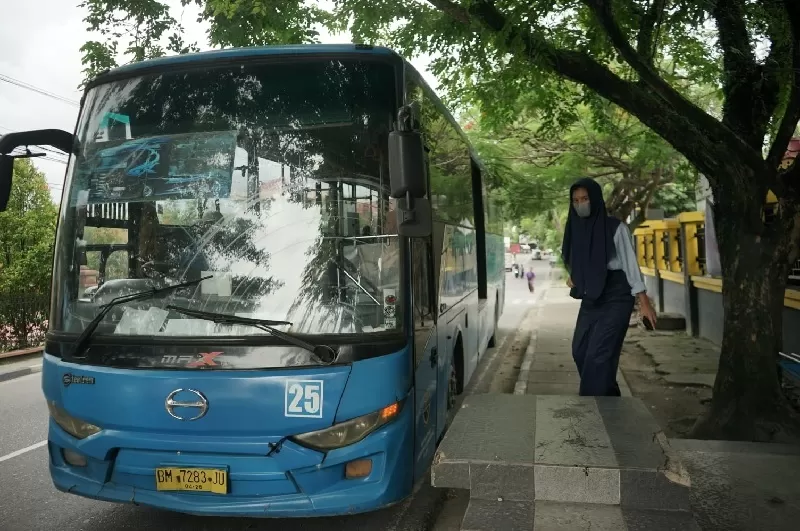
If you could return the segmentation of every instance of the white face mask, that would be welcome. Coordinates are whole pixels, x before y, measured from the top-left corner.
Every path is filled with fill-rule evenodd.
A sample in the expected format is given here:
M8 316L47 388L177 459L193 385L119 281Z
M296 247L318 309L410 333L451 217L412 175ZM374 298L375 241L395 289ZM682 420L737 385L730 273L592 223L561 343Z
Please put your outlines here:
M588 218L591 214L591 205L589 202L587 202L574 205L574 208L578 216L582 218Z

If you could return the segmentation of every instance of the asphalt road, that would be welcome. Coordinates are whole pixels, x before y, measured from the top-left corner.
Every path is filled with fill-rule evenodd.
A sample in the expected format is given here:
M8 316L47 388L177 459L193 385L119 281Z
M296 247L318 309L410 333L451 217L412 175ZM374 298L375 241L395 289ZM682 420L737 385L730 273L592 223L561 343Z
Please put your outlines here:
M445 493L430 486L430 481L422 481L413 495L402 503L381 511L348 517L315 519L271 519L267 520L197 517L129 505L114 504L86 499L56 491L48 477L46 441L47 432L47 411L40 388L40 373L0 382L0 531L57 530L61 531L161 530L222 531L268 529L272 531L335 531L339 530L356 531L420 531L430 528L445 501ZM499 345L516 331L523 316L532 307L533 301L522 279L516 279L508 273L506 304L500 323ZM492 349L483 359L467 392L489 385L493 375L491 369L499 363L498 349ZM539 262L536 271L546 271L546 264Z

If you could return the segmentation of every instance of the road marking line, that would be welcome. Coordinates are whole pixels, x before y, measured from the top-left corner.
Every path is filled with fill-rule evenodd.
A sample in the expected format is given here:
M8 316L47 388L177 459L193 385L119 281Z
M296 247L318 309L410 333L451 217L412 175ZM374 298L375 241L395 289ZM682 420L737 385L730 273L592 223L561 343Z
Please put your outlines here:
M34 444L16 451L0 457L0 462L6 461L24 454L31 451L35 450L46 445L48 440L45 440Z

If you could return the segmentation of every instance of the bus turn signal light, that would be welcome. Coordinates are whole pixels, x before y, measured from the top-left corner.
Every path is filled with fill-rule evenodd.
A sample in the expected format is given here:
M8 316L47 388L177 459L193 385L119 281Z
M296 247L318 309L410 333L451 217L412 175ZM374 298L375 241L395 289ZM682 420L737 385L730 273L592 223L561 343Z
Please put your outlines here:
M345 475L347 479L354 479L363 478L369 476L372 470L372 459L359 459L347 463L345 469Z
M396 402L392 404L383 408L380 412L380 418L385 421L390 420L398 414L400 408L399 403Z

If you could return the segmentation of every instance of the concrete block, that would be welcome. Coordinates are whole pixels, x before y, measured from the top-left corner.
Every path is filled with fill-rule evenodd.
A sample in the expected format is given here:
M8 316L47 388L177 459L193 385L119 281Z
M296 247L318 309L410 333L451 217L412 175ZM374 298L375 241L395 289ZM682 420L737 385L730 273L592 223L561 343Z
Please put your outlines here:
M533 454L536 406L536 396L497 394L483 394L466 397L438 450L433 465L449 461L471 462L533 463Z
M620 472L620 502L623 507L629 507L645 509L670 510L677 510L690 511L690 487L671 481L661 471L623 469Z
M663 450L655 439L656 434L662 431L660 427L642 402L638 400L622 400L612 397L596 397L595 400L598 413L609 439L616 462L621 468L630 468L647 469L653 471L664 465L665 459Z
M541 383L529 382L527 385L527 393L534 395L568 395L577 396L579 388L578 384L554 383Z
M464 401L435 455L431 471L433 487L470 489L476 484L471 478L473 464L483 468L492 463L505 466L526 465L529 469L533 465L536 400L535 396L486 394L469 396ZM508 485L513 493L517 487ZM496 487L488 486L489 491Z
M537 464L595 467L615 467L617 463L616 458L594 398L590 397L554 396L539 396L537 402L535 442L536 446L535 459Z
M470 467L470 480L471 484L470 493L471 498L494 500L501 499L508 501L534 501L534 468L530 465L516 465L484 464L472 463Z
M535 479L536 501L542 500L560 502L601 504L620 505L620 471L616 469L604 468L592 468L580 466L557 466L535 465L534 469Z
M620 505L624 508L686 511L689 507L689 476L679 457L644 404L639 399L620 397L581 397L573 395L541 395L473 395L466 398L435 456L431 474L433 486L470 490L470 499L488 501L503 500L510 502L544 501L606 505ZM541 392L541 386L564 386L574 388L572 384L550 384L530 382L532 392Z
M686 326L686 321L684 317L680 315L664 313L657 315L656 330L665 331L670 331L685 330Z
M561 503L541 501L536 501L533 531L617 531L624 530L625 526L622 511L619 506L590 504Z
M442 488L469 489L471 484L470 477L470 466L468 462L458 461L444 461L431 468L431 481L433 486Z
M461 526L461 531L532 531L533 527L535 506L533 502L497 501L471 499Z
M638 510L623 508L623 515L627 531L702 531L690 512L676 511Z

